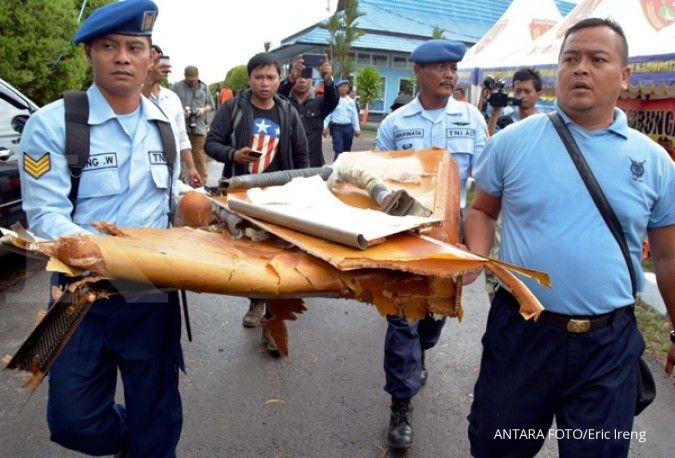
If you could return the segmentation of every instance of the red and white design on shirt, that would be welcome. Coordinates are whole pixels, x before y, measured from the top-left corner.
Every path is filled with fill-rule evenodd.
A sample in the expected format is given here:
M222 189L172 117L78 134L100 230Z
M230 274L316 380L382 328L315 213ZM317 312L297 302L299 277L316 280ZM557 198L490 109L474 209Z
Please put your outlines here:
M280 129L278 124L271 120L266 118L255 118L252 127L252 143L251 148L262 153L262 156L255 162L249 163L249 169L250 173L261 173L265 171L273 161L277 153L280 134Z

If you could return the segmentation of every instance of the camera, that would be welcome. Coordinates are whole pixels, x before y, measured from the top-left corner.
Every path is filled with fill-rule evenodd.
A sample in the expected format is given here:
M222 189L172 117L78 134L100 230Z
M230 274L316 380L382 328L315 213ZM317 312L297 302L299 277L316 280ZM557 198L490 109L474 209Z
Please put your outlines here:
M191 130L194 130L197 126L197 117L196 110L193 108L189 106L185 106L186 118L186 123L187 127Z
M489 74L485 79L483 83L484 88L491 90L491 93L487 101L490 106L503 108L509 105L514 106L521 106L521 98L511 97L506 93L505 88L506 84L504 80L500 79L496 79Z

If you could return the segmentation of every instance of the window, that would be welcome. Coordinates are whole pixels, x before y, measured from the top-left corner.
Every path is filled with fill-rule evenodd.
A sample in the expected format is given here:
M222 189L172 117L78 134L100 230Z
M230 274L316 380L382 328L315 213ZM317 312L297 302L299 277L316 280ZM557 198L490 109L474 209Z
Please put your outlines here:
M414 92L413 82L409 79L400 79L399 82L399 93L403 92L411 96Z
M388 56L385 54L373 54L372 57L372 64L377 67L387 67L388 65Z
M361 65L370 65L371 63L371 56L370 54L358 53L357 55L356 64Z
M394 56L393 57L393 62L392 67L395 68L404 69L406 68L408 59L406 57Z

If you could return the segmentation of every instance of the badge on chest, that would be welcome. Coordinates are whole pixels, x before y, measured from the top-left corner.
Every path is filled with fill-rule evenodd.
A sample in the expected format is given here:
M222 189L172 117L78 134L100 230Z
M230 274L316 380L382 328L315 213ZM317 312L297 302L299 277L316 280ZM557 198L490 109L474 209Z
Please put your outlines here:
M114 152L108 152L106 153L102 153L90 154L88 159L83 168L83 172L96 170L116 168L118 167L117 154Z
M163 151L150 151L148 152L149 156L149 161L151 165L165 165L167 164L166 157Z

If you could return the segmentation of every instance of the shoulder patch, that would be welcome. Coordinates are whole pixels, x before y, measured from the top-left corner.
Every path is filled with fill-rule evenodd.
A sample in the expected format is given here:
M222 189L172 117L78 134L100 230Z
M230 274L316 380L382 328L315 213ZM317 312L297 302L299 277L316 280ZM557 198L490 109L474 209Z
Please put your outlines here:
M28 155L24 153L23 168L26 173L35 179L38 179L46 173L51 170L50 152L46 152L48 153L43 154L39 159L35 160Z

